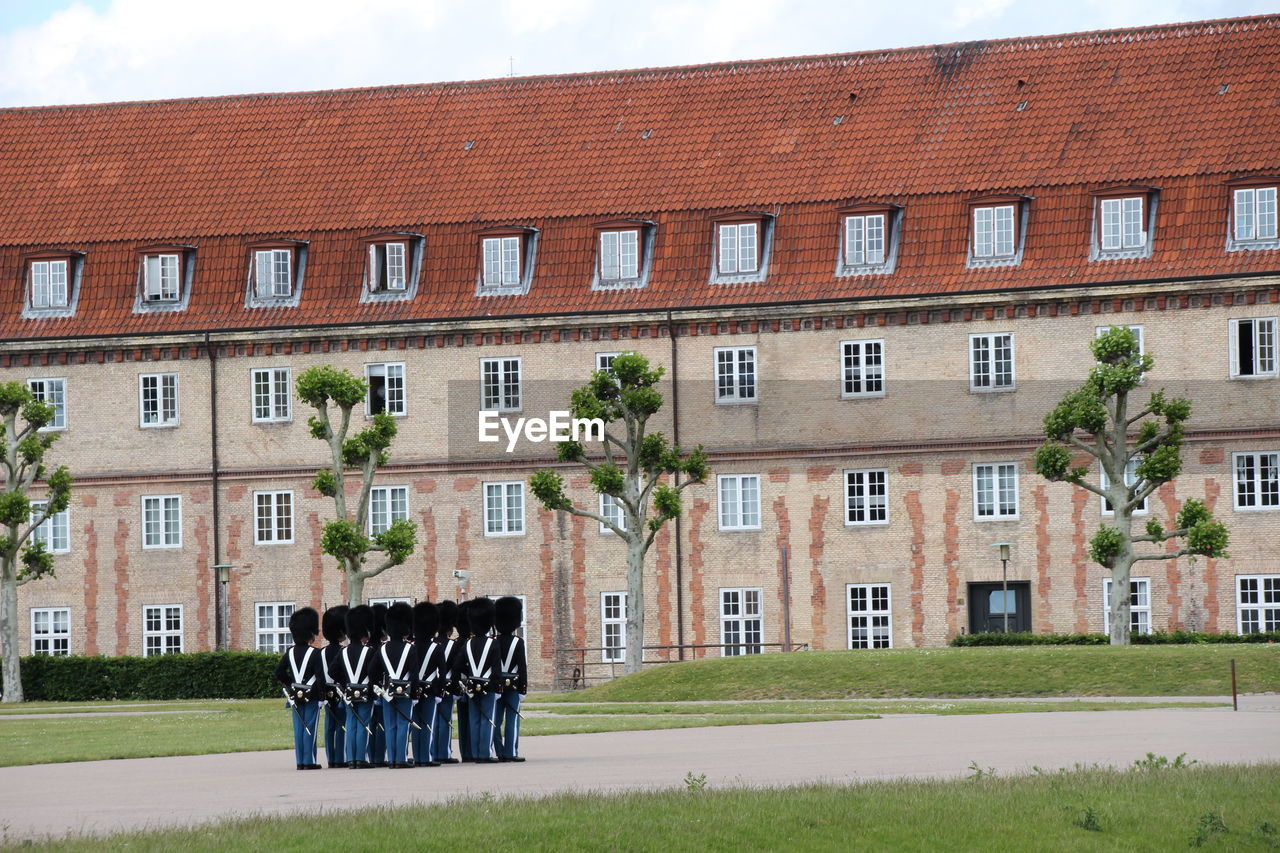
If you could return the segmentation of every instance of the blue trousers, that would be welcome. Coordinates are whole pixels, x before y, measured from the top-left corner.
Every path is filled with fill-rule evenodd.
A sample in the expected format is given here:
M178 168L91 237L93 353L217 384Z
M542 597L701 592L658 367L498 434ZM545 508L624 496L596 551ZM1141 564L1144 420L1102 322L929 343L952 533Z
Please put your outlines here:
M346 708L340 702L326 703L325 716L325 749L329 766L346 762L346 737L345 732Z
M471 707L469 715L471 752L472 759L491 758L494 739L494 727L490 721L494 719L494 714L497 697L494 693L486 693L478 696L473 695L469 701Z
M347 727L346 748L346 757L348 763L367 760L368 752L369 732L366 727L371 727L371 720L373 713L373 702L356 702L348 706L346 718Z
M494 743L498 757L515 757L518 753L519 732L521 719L518 715L522 697L518 692L510 691L498 697L493 718L495 730Z
M455 697L446 693L438 702L435 711L435 719L433 723L433 734L431 742L431 753L432 759L439 762L452 757L451 749L452 733L452 719L455 701Z
M289 713L293 724L296 764L316 764L316 740L319 703L314 701L305 701L294 704L297 710L289 709ZM306 733L309 728L310 734Z
M473 742L470 724L470 697L465 694L456 698L455 706L456 706L458 739L460 758L464 761L468 761L474 757L472 746Z
M434 696L428 696L415 702L413 706L412 718L420 728L411 730L412 748L415 763L426 763L432 761L434 752L433 734L436 723L436 710L439 699Z
M374 708L372 715L371 727L374 732L369 740L369 755L368 760L372 763L384 762L388 761L386 754L386 731L384 725L384 699L378 698L373 700Z
M387 760L395 764L405 764L407 759L408 737L410 726L408 720L412 710L412 700L406 695L389 700L383 700L383 720L385 731L385 740Z

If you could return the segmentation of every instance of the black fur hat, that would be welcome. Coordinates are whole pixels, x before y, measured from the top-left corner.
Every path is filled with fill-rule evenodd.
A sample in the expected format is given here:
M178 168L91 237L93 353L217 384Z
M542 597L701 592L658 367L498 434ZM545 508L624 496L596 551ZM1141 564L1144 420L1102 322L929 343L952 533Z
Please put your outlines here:
M523 606L519 598L512 596L498 598L494 605L494 624L498 633L503 634L513 634L521 625L523 614Z
M371 606L372 621L370 638L371 642L378 643L382 642L386 637L386 613L387 609L386 605L379 603Z
M346 634L353 643L370 638L373 623L373 616L371 608L365 604L349 609L346 615Z
M347 605L337 605L326 610L322 618L322 634L330 644L339 644L346 636L346 614L349 609Z
M413 609L413 631L415 639L420 642L428 642L435 637L439 624L439 618L437 606L428 601L423 601L416 604Z
M413 608L406 602L396 602L387 608L385 619L386 632L390 639L399 640L409 635L412 631L413 615Z
M457 625L458 606L453 600L445 600L438 603L437 607L438 623L437 631L441 636L448 637Z
M468 615L472 636L484 636L493 628L495 608L493 601L484 596L471 600Z
M465 639L471 636L470 619L470 613L472 608L470 599L459 603L456 608L455 623L457 633L460 638Z
M295 643L301 645L310 644L320 632L320 620L319 615L315 609L310 607L305 607L293 612L289 621L289 629Z

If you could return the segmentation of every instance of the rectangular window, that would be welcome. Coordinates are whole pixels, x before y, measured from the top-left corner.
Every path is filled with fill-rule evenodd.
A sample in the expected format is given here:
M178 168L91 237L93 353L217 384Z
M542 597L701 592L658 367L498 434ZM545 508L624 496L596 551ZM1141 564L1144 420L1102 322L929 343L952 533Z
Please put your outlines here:
M142 427L159 427L174 426L178 424L178 377L176 373L165 373L161 374L140 374L140 422Z
M842 397L878 397L884 395L884 342L880 339L866 341L842 341Z
M1130 631L1142 634L1151 634L1151 613L1150 582L1149 578L1138 578L1130 577ZM1104 578L1103 594L1104 612L1104 633L1110 633L1111 611L1111 598L1112 582L1111 578Z
M522 238L518 236L483 238L483 255L484 261L483 280L484 286L517 286L521 284L521 268L520 259Z
M1124 481L1126 485L1132 487L1137 483L1136 469L1142 460L1138 457L1134 457L1127 462L1124 474ZM1138 505L1133 508L1132 514L1144 514L1148 512L1148 498L1144 498ZM1106 471L1100 468L1099 473L1100 485L1104 490L1110 488L1110 481ZM1109 500L1104 497L1102 501L1102 515L1114 515L1114 509Z
M371 488L370 496L368 526L370 535L375 535L385 532L395 520L408 520L407 493L407 486L383 486Z
M856 525L887 524L887 469L845 470L846 490L846 525Z
M147 255L144 260L144 302L168 301L175 301L179 299L180 293L179 280L180 256L176 254Z
M974 464L974 490L975 520L1014 519L1018 518L1018 479L1016 463Z
M718 272L723 274L755 273L759 268L758 245L758 222L719 224Z
M37 542L43 543L45 550L50 553L70 553L69 530L69 509L51 515L32 532L30 540L33 544ZM29 504L32 518L43 512L48 503L44 501L33 501Z
M55 411L53 420L43 428L44 431L62 429L67 428L66 378L46 378L44 379L28 379L27 385L36 400L53 406Z
M884 263L886 253L885 226L886 214L853 215L845 218L845 265L850 266L878 265Z
M1100 247L1103 252L1120 251L1144 248L1147 240L1144 217L1144 196L1100 199Z
M973 213L973 242L972 253L975 258L992 258L1011 257L1015 254L1014 205L1000 205L992 207L975 207Z
M254 492L255 518L255 544L285 544L293 542L293 491Z
M157 548L180 548L182 544L181 535L181 497L176 495L143 496L141 500L143 521L143 547L148 549Z
M745 530L760 529L760 475L750 474L722 475L718 476L720 530Z
M1236 241L1241 242L1272 240L1277 239L1277 187L1261 187L1234 190L1234 236Z
M1274 452L1234 453L1235 505L1236 510L1271 509L1280 508L1280 453Z
M31 307L36 309L66 307L68 303L68 269L69 265L67 260L51 260L47 261L32 261L30 267Z
M626 643L626 610L627 592L603 592L601 596L601 633L602 661L606 663L616 663L625 661Z
M406 243L402 242L375 243L369 246L369 286L371 291L405 291L407 283Z
M749 654L760 654L762 650L762 590L758 588L721 588L720 592L721 614L721 636L723 656L735 656Z
M485 536L523 535L524 531L524 508L523 481L511 482L484 483L485 505Z
M600 233L600 277L602 281L623 281L637 278L639 274L638 262L639 236L638 230L626 230L624 231L606 231Z
M31 630L32 654L43 655L65 656L70 654L69 635L69 608L31 608Z
M256 369L252 370L253 422L283 422L291 420L290 368L272 368L270 369Z
M848 596L848 649L869 649L892 648L891 609L890 584L851 584L847 586Z
M625 514L621 505L613 496L601 494L599 498L599 512L601 516L607 519L624 531L627 529ZM600 527L600 533L614 533L611 529L602 523Z
M1251 318L1247 319L1234 319L1229 321L1230 355L1230 374L1231 378L1252 377L1275 377L1277 373L1276 336L1277 318Z
M757 400L756 355L756 347L731 347L727 348L715 348L717 384L717 403L749 402Z
M1237 576L1237 632L1241 634L1276 631L1280 631L1280 575Z
M612 365L615 358L622 353L616 352L596 353L596 370L608 372L612 371Z
M1128 325L1124 327L1134 334L1137 340L1139 354L1145 354L1144 327L1139 325ZM1100 337L1110 330L1114 326L1099 326L1095 328L1095 337Z
M366 379L369 385L369 391L366 398L366 413L369 417L382 411L394 416L404 416L406 412L405 383L405 367L403 363L379 363L365 365Z
M182 605L177 605L144 606L144 656L150 656L183 652L183 644Z
M287 297L291 295L292 289L291 267L292 263L292 251L288 249L255 250L254 257L255 294L260 298Z
M970 335L970 391L1010 390L1015 386L1013 333L997 333Z
M289 627L289 622L294 609L294 602L266 602L256 604L256 647L259 652L281 653L291 647L293 643Z
M521 358L481 358L482 378L482 409L500 411L519 411L522 405L521 384Z

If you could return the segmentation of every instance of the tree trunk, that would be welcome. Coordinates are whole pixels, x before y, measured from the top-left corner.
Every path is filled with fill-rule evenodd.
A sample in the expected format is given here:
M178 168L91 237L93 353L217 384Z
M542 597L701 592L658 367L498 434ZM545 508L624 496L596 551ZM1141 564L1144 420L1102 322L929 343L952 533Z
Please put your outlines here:
M1121 534L1121 547L1112 566L1112 576L1110 610L1111 615L1109 630L1110 644L1114 646L1126 646L1130 644L1131 597L1130 590L1130 580L1134 554L1131 525L1131 510L1123 510L1118 500L1127 501L1131 497L1122 490L1110 499L1115 510L1115 523Z
M23 702L24 697L20 674L20 654L18 630L17 601L17 581L13 565L0 567L0 653L3 657L3 673L4 687L3 702Z
M643 574L645 554L644 541L647 531L642 527L638 529L633 527L628 531L627 572L628 592L626 606L626 645L624 673L631 674L640 671L643 658L644 630L644 601Z
M363 604L363 588L365 579L360 574L358 570L353 570L344 564L343 569L346 578L347 590L347 605L350 607L355 607Z

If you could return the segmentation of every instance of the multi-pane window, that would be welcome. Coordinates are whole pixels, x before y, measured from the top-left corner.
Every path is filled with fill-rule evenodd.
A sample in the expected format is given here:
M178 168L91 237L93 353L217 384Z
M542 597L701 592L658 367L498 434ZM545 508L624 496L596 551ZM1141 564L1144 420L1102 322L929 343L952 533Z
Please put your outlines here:
M160 254L146 256L143 262L143 276L144 280L143 293L145 302L177 301L180 296L180 254Z
M1234 453L1235 508L1239 510L1280 508L1280 452Z
M876 397L884 395L884 340L868 340L866 341L842 341L842 397Z
M255 522L255 543L260 544L283 544L293 542L293 491L254 492Z
M31 642L32 654L61 656L70 655L69 634L70 613L69 608L31 608Z
M483 254L483 285L488 286L516 286L521 284L521 236L485 237L482 242Z
M980 520L1003 519L1013 519L1018 517L1018 479L1016 463L998 463L994 464L975 464L973 470L975 519Z
M605 231L600 233L600 280L607 282L624 281L639 278L639 230L632 229L620 231Z
M627 527L626 522L626 517L621 504L613 496L601 494L599 498L599 514L611 522L620 529L625 531ZM613 533L612 529L601 522L600 527L600 533Z
M372 243L368 249L368 278L370 291L405 291L407 284L407 244L403 242Z
M1137 468L1141 463L1141 458L1135 456L1127 462L1124 474L1124 485L1131 487L1137 484ZM1142 501L1133 508L1132 514L1144 514L1148 512L1148 498L1144 497ZM1110 480L1105 470L1100 468L1099 473L1100 487L1105 490L1110 488ZM1114 514L1114 509L1108 498L1102 497L1102 512L1105 516Z
M1280 574L1274 575L1237 576L1237 632L1241 634L1276 631L1280 631Z
M143 548L180 548L182 543L181 538L181 498L176 495L142 496Z
M35 400L54 406L54 419L42 429L46 430L63 429L67 427L66 378L43 378L41 379L28 379L27 384Z
M1015 383L1013 333L996 333L970 335L970 391L1008 390L1013 388Z
M605 352L596 354L596 370L608 372L612 370L612 365L615 358L622 353L616 352Z
M173 653L182 653L183 647L182 605L160 605L158 606L145 606L143 615L144 623L144 656L150 656Z
M32 261L29 266L30 286L31 290L30 299L31 307L38 309L66 307L68 303L69 262L63 258L58 260Z
M758 272L759 266L759 222L746 222L744 223L726 223L718 225L718 244L717 267L720 274L737 274Z
M756 347L728 347L715 349L716 373L717 382L716 391L716 403L748 402L757 400Z
M1144 196L1129 197L1101 199L1099 203L1100 218L1099 237L1099 247L1104 252L1124 251L1143 248L1147 241L1144 212Z
M883 264L886 256L886 214L873 214L848 216L844 218L845 244L845 266L866 266Z
M42 543L46 551L50 553L66 553L70 552L69 523L69 510L65 509L52 514L33 530L30 540L33 544L37 542ZM42 501L32 501L30 507L30 514L33 519L45 510L48 502Z
M1272 240L1277 239L1277 187L1259 187L1238 189L1234 191L1234 237L1237 242Z
M1145 352L1144 327L1140 325L1127 325L1126 328L1136 336L1139 356ZM1099 326L1095 328L1095 337L1101 337L1113 328L1113 326Z
M743 530L760 528L760 475L750 474L738 474L736 475L719 475L718 480L719 504L719 527L723 530Z
M625 661L626 648L626 610L627 592L603 592L601 596L601 633L602 661L608 663Z
M256 604L256 647L259 652L281 653L292 646L293 642L289 627L289 622L294 609L294 602L266 602Z
M520 535L524 533L524 482L516 482L484 483L485 513L485 536Z
M973 211L973 238L972 253L975 258L984 259L1012 257L1015 253L1015 205L1004 205L975 207Z
M291 420L290 368L286 368L252 369L253 422L282 422Z
M758 588L721 588L720 592L721 632L722 652L723 656L735 656L747 654L759 654L762 650L762 590Z
M140 396L140 422L143 427L173 426L178 424L178 376L175 372L161 374L140 374L139 392Z
M369 385L369 391L366 400L366 414L370 416L382 412L395 416L402 416L406 414L405 382L405 365L401 363L377 363L365 365L366 379Z
M846 525L887 524L887 469L868 469L845 471L846 495Z
M1234 319L1229 321L1230 377L1273 377L1277 375L1277 318L1250 318L1246 319Z
M848 596L848 648L855 649L892 648L891 594L889 584L852 584L847 586Z
M521 388L521 359L516 357L481 359L482 383L482 399L481 408L485 410L508 411L519 411L522 405Z
M1150 578L1136 578L1130 577L1130 631L1142 634L1151 634L1151 611ZM1112 606L1111 602L1112 578L1105 578L1103 587L1104 621L1103 633L1110 633Z
M289 297L292 292L292 249L267 249L254 251L254 293L259 298L268 298Z
M372 488L370 492L368 525L371 536L385 532L395 521L408 519L407 486L379 486Z

